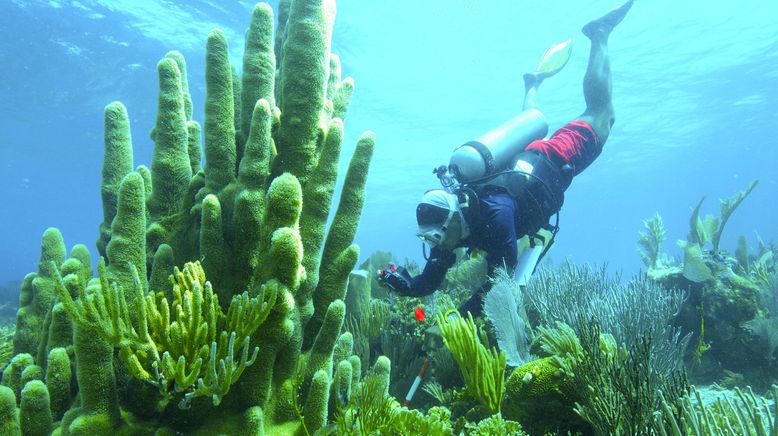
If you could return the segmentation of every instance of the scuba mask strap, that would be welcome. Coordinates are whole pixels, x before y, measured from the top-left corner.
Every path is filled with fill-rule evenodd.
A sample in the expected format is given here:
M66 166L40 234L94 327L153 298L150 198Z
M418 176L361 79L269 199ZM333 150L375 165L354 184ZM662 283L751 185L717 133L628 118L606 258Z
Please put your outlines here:
M469 228L464 216L463 207L468 207L468 201L466 195L464 202L460 203L458 194L452 194L447 197L449 205L449 215L444 225L446 230L443 232L447 231L448 226L453 218L454 214L459 214L461 231L460 232L460 239L465 239L469 234Z

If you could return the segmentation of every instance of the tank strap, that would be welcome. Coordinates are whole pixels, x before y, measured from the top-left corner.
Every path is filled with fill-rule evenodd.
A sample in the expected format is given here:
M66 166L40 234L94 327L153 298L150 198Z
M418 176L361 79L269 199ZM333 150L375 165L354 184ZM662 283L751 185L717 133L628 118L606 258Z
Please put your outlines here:
M488 147L482 143L477 141L468 141L463 145L473 147L482 157L484 161L486 170L484 174L491 174L495 169L494 157Z

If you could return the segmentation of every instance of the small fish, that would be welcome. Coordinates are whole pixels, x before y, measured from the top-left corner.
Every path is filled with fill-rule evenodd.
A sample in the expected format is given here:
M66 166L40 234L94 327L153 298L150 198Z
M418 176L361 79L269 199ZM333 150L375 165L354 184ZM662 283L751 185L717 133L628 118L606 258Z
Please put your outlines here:
M416 307L414 311L414 315L417 321L420 322L424 322L426 318L426 315L424 311L421 307Z

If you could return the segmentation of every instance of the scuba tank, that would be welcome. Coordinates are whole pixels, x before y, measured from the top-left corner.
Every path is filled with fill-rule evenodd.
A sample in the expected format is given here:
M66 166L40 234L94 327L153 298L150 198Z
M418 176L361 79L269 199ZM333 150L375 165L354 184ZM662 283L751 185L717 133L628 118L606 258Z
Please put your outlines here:
M567 165L560 169L541 153L535 150L524 150L532 141L543 139L548 132L548 125L542 112L530 108L483 135L456 148L451 156L448 167L442 165L433 171L446 191L456 195L460 202L460 207L477 214L481 195L495 189L504 190L518 202L522 217L522 233L530 236L531 246L523 251L518 261L515 278L522 285L526 285L536 266L553 244L559 226L559 211L563 202L564 192L572 179L572 169ZM540 229L546 229L551 233L549 239L539 236ZM552 216L557 216L554 225L549 222ZM542 244L536 243L537 238Z
M486 133L475 140L466 143L456 148L451 156L447 171L460 183L466 183L507 168L513 158L525 148L531 141L544 138L548 131L548 125L541 111L534 109L529 109L512 118L496 128Z

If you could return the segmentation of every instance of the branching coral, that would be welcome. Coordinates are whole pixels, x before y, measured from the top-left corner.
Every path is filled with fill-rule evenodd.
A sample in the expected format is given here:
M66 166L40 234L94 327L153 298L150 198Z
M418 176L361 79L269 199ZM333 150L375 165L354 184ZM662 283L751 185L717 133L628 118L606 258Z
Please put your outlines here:
M652 353L653 365L669 372L679 367L690 336L681 334L680 330L673 327L673 321L684 300L684 294L677 290L666 290L661 285L642 276L636 277L626 283L621 283L620 277L610 277L605 267L593 268L588 266L578 267L568 263L556 270L543 269L530 282L524 295L530 306L528 311L536 317L540 325L551 326L560 321L572 326L578 336L582 334L579 321L596 318L604 331L613 335L618 343L631 347L642 337L648 334L656 351Z
M183 272L176 269L172 279L174 283L172 305L162 294L144 293L136 269L131 268L135 284L132 290L126 290L108 281L105 265L102 259L98 266L100 288L88 290L85 283L78 288L78 300L73 300L55 265L53 266L58 294L70 316L80 326L94 329L109 343L120 350L119 355L134 377L156 384L165 397L186 391L182 405L187 407L192 398L210 395L217 406L246 368L255 361L259 348L255 347L249 359L250 337L267 317L275 302L277 290L270 286L264 287L259 296L251 298L245 293L233 297L226 315L221 309L218 299L199 262L185 264ZM133 303L138 312L133 317L127 309ZM235 348L243 350L236 364Z
M506 355L504 351L498 352L495 348L490 349L483 330L476 326L470 313L466 320L458 316L450 318L439 314L436 319L445 344L456 360L465 381L467 394L477 400L494 414L500 412L502 398L505 388L504 376L506 365ZM486 342L485 346L482 340Z
M661 248L666 238L666 231L661 217L657 212L652 218L643 221L645 231L640 232L638 242L640 249L639 253L644 264L649 270L656 268L661 255Z
M651 429L654 411L659 407L660 398L656 395L659 389L680 396L687 390L684 372L666 372L665 368L657 367L654 348L649 335L643 335L629 347L617 343L613 336L602 332L597 319L583 320L579 320L580 337L576 339L572 335L572 329L564 325L559 325L560 331L555 334L545 329L542 334L542 348L559 353L555 357L557 364L571 379L573 391L581 394L575 407L576 412L593 427L597 434L643 434Z
M757 397L750 388L745 392L735 387L736 398L734 401L727 397L719 397L711 404L706 404L703 400L699 391L694 388L678 401L667 401L674 398L670 395L661 393L662 406L659 412L655 416L655 426L657 433L664 436L701 435L720 436L736 434L740 435L759 436L774 435L778 433L778 386L772 385L772 407L765 399Z

